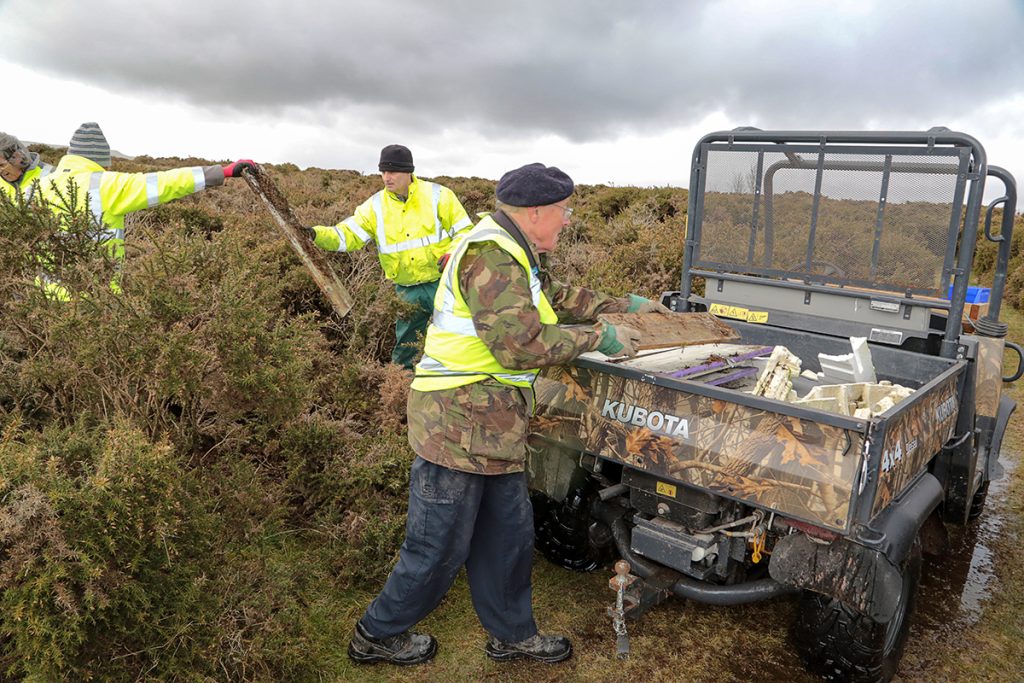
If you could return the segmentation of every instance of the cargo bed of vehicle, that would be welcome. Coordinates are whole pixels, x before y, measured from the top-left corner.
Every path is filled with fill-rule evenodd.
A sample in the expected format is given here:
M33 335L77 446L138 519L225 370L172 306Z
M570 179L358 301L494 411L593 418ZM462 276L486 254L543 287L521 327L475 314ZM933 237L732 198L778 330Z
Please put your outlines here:
M921 470L924 463L951 436L957 413L956 384L966 364L962 361L916 354L887 346L870 347L878 379L913 388L915 393L880 415L866 419L801 406L695 380L670 376L686 359L686 349L663 350L622 362L610 361L595 353L580 357L572 367L548 370L537 382L538 419L543 426L543 438L566 449L584 452L648 472L670 482L692 486L841 533L848 533L854 521L868 521ZM818 353L841 354L850 352L849 340L745 323L734 323L743 343L754 347L785 346L801 359L804 369L818 370Z

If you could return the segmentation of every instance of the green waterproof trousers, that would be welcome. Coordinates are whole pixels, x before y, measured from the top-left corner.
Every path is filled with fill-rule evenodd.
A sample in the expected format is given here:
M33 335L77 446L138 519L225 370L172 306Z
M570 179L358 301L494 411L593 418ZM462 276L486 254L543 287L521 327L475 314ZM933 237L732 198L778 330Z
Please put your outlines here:
M396 294L403 301L416 307L414 310L396 321L396 345L392 354L392 362L409 369L413 368L422 347L422 342L434 308L434 299L438 285L438 281L407 286L395 285Z

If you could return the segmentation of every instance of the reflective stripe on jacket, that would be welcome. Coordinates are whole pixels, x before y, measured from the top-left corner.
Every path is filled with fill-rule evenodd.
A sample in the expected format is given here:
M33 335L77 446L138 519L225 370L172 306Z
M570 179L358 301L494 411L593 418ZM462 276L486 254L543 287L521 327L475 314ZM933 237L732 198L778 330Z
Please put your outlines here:
M470 244L481 242L493 242L516 259L528 274L532 302L539 312L541 323L547 325L557 324L558 318L541 288L539 274L531 269L527 253L510 234L488 216L460 239L444 269L435 299L433 317L427 331L423 358L416 367L412 388L419 391L434 391L452 388L491 378L507 385L531 388L539 369L511 370L501 365L478 335L470 311L459 287L458 270L461 260Z
M440 276L437 263L441 256L449 251L453 238L459 233L472 227L472 223L458 199L450 189L439 184L420 180L413 175L406 200L402 201L392 192L381 190L357 207L353 215L335 226L314 226L317 245L325 250L349 252L360 249L373 239L376 243L379 257L385 276L400 285L406 286L436 281Z

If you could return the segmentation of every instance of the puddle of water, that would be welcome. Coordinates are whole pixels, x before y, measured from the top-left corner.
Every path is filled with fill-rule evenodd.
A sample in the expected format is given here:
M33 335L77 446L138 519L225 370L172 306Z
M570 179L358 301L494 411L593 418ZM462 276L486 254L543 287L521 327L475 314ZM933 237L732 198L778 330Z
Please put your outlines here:
M1003 478L991 482L986 506L980 518L962 528L947 525L950 535L950 544L941 557L926 557L915 622L929 628L938 628L946 631L972 625L981 618L986 600L996 587L997 578L994 567L994 554L991 547L997 540L1005 523L1003 503L1007 486L1016 463L1008 458L1003 463L1006 471Z

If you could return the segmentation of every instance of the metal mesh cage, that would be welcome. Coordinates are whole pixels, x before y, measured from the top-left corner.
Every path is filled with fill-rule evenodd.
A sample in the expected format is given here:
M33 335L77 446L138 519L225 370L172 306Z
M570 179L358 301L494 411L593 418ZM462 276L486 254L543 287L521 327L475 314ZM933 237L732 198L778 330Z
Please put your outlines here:
M912 149L832 151L828 149L774 145L717 148L711 144L706 152L703 197L694 264L719 271L765 275L935 295L944 294L954 258L963 196L965 159L955 147L928 152Z

